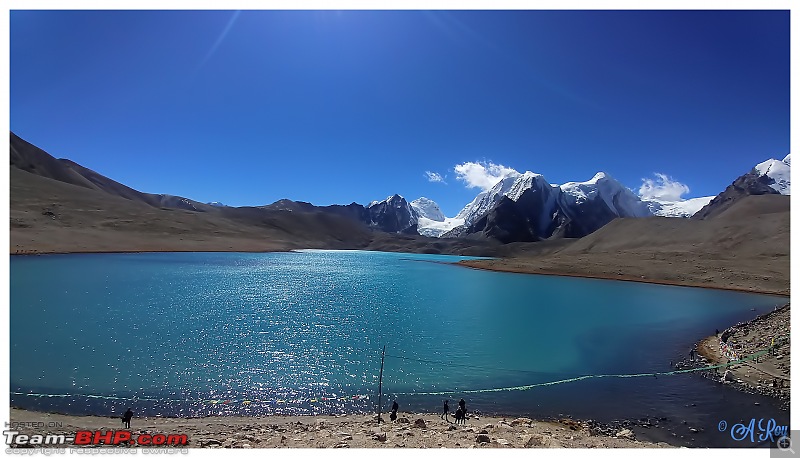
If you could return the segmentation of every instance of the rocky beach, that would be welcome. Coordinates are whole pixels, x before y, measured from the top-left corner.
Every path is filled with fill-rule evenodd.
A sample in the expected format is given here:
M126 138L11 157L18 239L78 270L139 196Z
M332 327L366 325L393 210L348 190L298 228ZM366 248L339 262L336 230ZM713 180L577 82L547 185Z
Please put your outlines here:
M452 418L446 421L438 414L401 412L395 422L389 422L389 413L382 414L385 421L379 426L375 415L239 417L171 418L134 418L131 423L133 434L188 434L190 448L315 448L584 448L672 448L668 444L637 440L633 432L624 428L613 433L601 431L589 423L565 419L558 421L545 421L497 416L470 415L465 425L455 425ZM120 420L116 417L75 416L11 409L10 422L56 424L60 426L40 427L23 426L17 429L23 434L73 434L77 430L116 430L120 428Z
M740 390L775 397L784 401L784 408L789 408L791 386L790 367L791 353L790 328L790 303L774 311L760 316L748 322L740 323L723 330L717 335L707 337L697 344L697 352L703 359L700 364L716 365L725 364L735 359L729 359L731 350L743 358L767 349L767 354L729 366L730 372L726 377L724 369L714 372L706 372L707 376ZM724 348L730 348L727 356Z

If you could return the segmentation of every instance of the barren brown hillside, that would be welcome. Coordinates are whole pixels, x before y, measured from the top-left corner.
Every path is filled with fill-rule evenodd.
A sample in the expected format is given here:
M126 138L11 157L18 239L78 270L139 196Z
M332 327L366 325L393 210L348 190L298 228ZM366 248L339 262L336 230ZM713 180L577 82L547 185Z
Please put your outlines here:
M760 195L746 197L712 219L702 220L657 217L637 219L617 219L592 234L565 246L534 255L519 254L500 260L463 262L471 267L514 272L573 275L696 286L714 287L785 294L789 293L790 226L789 213L790 197L778 195Z

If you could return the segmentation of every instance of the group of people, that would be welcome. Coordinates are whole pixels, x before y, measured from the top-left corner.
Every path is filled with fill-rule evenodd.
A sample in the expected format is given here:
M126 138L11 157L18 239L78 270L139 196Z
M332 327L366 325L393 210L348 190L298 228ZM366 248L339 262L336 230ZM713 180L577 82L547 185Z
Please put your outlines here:
M466 404L463 398L458 403L459 406L454 415L456 424L465 424L466 420ZM449 421L449 407L448 400L444 400L443 409L443 413L441 417L447 421Z
M456 424L466 424L466 416L467 410L465 401L462 397L458 404L458 408L454 414ZM399 409L399 406L396 400L393 403L391 408L390 419L393 422L397 420L397 413ZM450 409L449 407L448 400L444 400L442 418L449 422Z

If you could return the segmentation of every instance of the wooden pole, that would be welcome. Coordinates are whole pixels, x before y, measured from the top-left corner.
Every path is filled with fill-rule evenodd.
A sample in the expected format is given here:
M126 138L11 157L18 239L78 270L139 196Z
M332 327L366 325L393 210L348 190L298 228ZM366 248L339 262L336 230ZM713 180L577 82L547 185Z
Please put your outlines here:
M382 394L382 376L384 364L385 352L385 345L383 348L382 355L380 371L379 378L379 398L377 410L378 416L378 426L380 426L381 418Z

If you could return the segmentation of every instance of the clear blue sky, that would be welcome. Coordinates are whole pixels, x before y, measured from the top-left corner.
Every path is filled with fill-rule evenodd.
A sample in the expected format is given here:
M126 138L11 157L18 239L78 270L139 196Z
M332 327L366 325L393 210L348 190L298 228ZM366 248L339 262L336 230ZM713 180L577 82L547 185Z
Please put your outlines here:
M10 129L57 157L66 157L136 189L234 205L263 205L285 197L321 205L364 203L398 193L411 200L423 195L437 201L450 217L476 195L454 172L455 165L480 161L543 174L552 183L587 180L602 169L634 190L655 173L665 174L691 188L684 198L716 194L760 161L789 154L790 81L789 12L717 11L562 11L241 11L11 11L10 50ZM428 181L425 171L439 173L446 183Z

